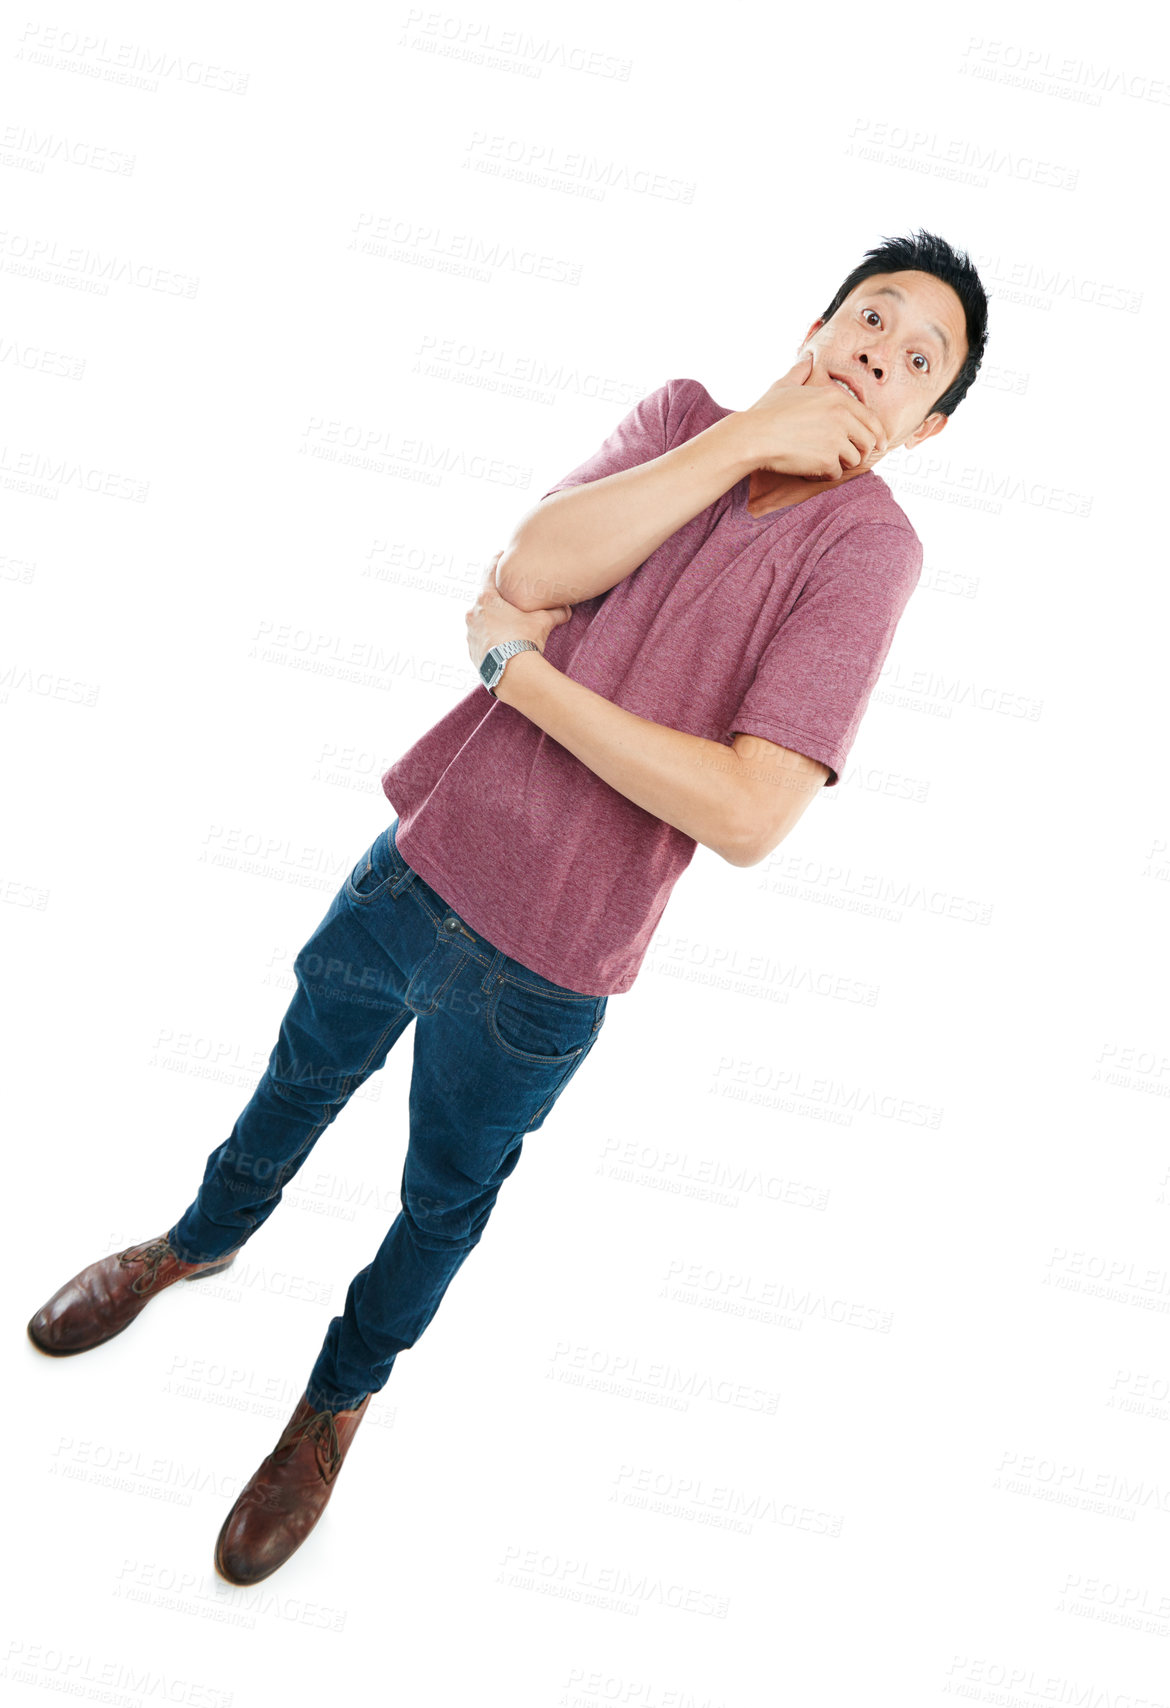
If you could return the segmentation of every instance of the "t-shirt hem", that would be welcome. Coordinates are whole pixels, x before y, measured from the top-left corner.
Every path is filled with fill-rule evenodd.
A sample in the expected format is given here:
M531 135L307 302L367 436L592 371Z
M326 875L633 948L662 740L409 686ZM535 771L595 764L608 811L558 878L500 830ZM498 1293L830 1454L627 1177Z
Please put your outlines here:
M402 857L436 893L456 911L473 930L480 932L492 946L501 950L520 965L548 980L578 994L597 997L624 994L632 987L636 973L625 982L609 989L592 989L577 981L576 977L566 978L564 970L522 948L506 929L488 931L475 915L474 904L469 908L458 892L458 886L450 887L447 880L431 863L428 855L415 853L409 845L413 834L408 830L395 838Z

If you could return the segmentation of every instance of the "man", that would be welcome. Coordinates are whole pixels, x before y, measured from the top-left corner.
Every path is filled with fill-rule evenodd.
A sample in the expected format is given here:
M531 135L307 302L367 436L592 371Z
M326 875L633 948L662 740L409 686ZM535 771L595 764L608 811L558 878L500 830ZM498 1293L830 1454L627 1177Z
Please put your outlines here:
M468 651L484 679L385 773L382 788L399 815L362 856L294 963L297 985L266 1072L228 1139L209 1156L198 1196L166 1234L98 1261L67 1282L29 1322L39 1349L58 1356L87 1350L119 1334L164 1287L221 1271L272 1212L312 1145L413 1019L416 1023L401 1211L368 1266L354 1277L286 1429L227 1514L215 1547L215 1567L230 1583L254 1584L278 1569L314 1528L370 1400L433 1316L455 1272L480 1238L503 1181L599 1037L609 996L629 991L672 888L700 842L740 868L760 862L784 839L821 786L835 786L922 562L921 543L873 465L897 445L915 446L940 431L976 376L986 343L986 295L967 257L925 232L871 249L807 332L794 365L746 411L727 411L695 379L672 380L638 403L593 456L547 492L492 563L467 621Z

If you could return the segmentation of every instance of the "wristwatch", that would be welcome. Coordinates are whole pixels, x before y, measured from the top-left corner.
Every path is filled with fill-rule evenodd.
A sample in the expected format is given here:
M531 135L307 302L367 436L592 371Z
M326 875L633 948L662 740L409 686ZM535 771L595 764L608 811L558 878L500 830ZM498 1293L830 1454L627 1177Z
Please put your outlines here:
M502 676L508 658L524 650L540 650L536 643L526 639L508 641L490 648L481 662L479 670L484 685L494 697L498 697L495 692L495 686Z

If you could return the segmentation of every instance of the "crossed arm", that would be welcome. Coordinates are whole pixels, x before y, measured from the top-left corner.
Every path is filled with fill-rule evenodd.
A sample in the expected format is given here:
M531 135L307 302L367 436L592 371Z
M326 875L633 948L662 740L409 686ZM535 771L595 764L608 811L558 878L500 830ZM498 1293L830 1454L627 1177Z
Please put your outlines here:
M735 733L732 746L681 732L630 713L561 672L539 652L525 651L510 658L496 690L497 698L521 712L620 794L740 867L758 864L784 839L830 773L825 764L751 734ZM730 417L648 464L552 495L522 519L507 550L492 565L468 619L470 651L476 666L489 647L511 638L532 638L542 644L550 628L549 609L567 607L616 585L676 530L754 467Z
M714 850L735 866L751 866L763 860L786 835L830 773L823 764L751 734L736 733L732 747L646 720L618 706L557 669L539 652L522 652L510 658L496 691L498 699L516 708L607 783L642 808Z

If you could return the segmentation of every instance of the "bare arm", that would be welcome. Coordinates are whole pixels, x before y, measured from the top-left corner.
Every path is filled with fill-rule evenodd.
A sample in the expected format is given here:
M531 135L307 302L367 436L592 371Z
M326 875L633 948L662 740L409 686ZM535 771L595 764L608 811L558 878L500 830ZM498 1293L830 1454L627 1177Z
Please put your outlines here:
M509 660L496 692L500 700L523 714L613 788L640 807L713 850L732 865L747 865L761 857L756 850L756 828L750 817L744 761L729 747L640 718L562 673L539 652L522 652Z
M496 584L503 597L524 612L576 603L609 590L639 566L670 536L758 465L747 444L742 411L725 417L691 439L647 463L547 497L522 517L496 568Z
M522 614L503 597L496 584L493 558L472 608L466 614L469 657L477 670L490 647L508 639L531 638L536 648L509 657L495 691L498 699L522 714L628 800L739 866L759 863L785 837L830 773L826 765L746 732L736 732L733 747L653 722L616 705L554 667L542 653L550 630L571 618L568 605Z
M704 845L734 866L751 866L763 860L790 831L828 775L829 767L761 739L738 733L733 748L638 717L562 673L539 652L522 652L509 660L497 690L498 698L523 714L625 798Z

